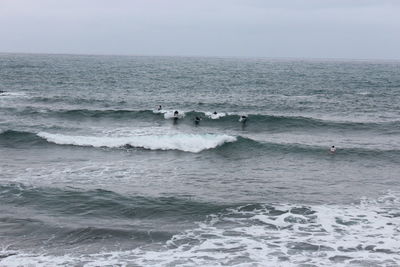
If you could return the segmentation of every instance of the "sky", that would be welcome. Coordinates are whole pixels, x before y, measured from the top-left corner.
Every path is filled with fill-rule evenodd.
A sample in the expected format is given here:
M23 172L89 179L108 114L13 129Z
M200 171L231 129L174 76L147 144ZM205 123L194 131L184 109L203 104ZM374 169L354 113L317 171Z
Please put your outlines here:
M280 58L338 58L361 59L400 59L400 0L160 0L0 0L0 52L46 53L136 55L265 57Z

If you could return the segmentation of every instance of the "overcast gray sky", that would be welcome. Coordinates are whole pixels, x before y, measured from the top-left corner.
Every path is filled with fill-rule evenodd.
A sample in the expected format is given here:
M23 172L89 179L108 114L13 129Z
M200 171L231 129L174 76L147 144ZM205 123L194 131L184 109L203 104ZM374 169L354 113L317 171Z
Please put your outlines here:
M400 59L400 0L200 0L12 0L0 0L0 52L57 53L100 54L221 56L329 58L365 58Z

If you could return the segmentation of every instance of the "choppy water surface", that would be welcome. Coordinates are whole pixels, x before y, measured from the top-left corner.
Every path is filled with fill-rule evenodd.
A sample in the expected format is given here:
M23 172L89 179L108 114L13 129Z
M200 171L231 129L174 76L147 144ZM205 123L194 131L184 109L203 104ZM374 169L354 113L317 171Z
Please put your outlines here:
M2 54L0 62L0 266L181 266L400 266L400 62L279 60L257 59L35 55ZM335 154L327 153L333 144L338 148ZM173 120L174 110L179 111L179 120ZM196 117L202 118L198 126L193 122ZM239 121L242 115L248 116L245 123Z

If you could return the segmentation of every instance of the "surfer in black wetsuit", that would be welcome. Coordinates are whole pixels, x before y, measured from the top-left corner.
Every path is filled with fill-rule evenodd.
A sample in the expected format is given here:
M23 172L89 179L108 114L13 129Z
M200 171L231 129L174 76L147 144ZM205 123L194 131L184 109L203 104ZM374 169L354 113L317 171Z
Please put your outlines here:
M195 125L198 125L200 122L201 118L197 116L196 116L194 120Z
M179 112L178 111L174 111L173 120L174 120L174 124L176 124L178 119L179 119Z
M241 124L241 129L244 130L245 130L246 127L247 117L246 115L241 115L239 119L239 121Z
M330 151L331 154L335 154L336 152L336 147L335 146L331 146Z
M162 106L160 105L159 105L157 110L159 111L162 110Z

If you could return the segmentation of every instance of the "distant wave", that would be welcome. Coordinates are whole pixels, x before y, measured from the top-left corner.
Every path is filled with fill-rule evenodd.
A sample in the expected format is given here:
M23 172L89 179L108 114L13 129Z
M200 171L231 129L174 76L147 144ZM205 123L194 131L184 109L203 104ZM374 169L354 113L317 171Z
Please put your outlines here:
M18 183L11 183L7 184L0 184L0 201L5 204L30 206L47 212L51 214L58 214L85 217L108 217L131 218L168 217L181 216L206 215L211 212L215 212L231 206L221 204L201 202L188 199L183 199L172 197L155 197L133 196L125 196L112 191L100 189L90 190L84 190L76 188L66 188L38 187L30 186Z
M203 119L201 125L224 127L237 126L241 115L246 115L248 118L248 125L257 126L257 130L275 130L296 128L303 128L307 130L320 128L362 130L371 130L376 131L388 129L396 131L400 126L400 120L396 120L384 122L343 121L322 119L310 117L296 116L257 114L244 114L243 112L233 113L226 113L222 112L215 114L211 112L195 111L183 111L178 109L180 122L192 124L195 117L199 117ZM135 120L156 121L173 118L173 114L175 110L140 110L118 109L62 109L54 110L41 108L29 107L19 111L9 107L3 109L13 113L14 112L23 115L29 115L60 118L69 120L92 119Z
M56 237L57 242L80 244L86 244L87 239L106 238L130 241L134 236L136 245L140 240L145 243L157 241L166 241L171 238L174 233L171 229L149 230L147 224L148 220L157 220L161 219L165 222L174 223L178 220L201 220L211 213L219 212L235 205L203 201L199 201L186 197L160 196L125 195L108 190L100 189L86 189L70 187L63 188L51 187L40 187L15 183L2 183L0 187L0 202L2 206L0 220L4 227L9 227L10 233L7 237L12 239L20 234L27 238L33 237L37 240L43 238L48 239L49 236ZM2 212L6 210L11 210L21 206L30 211L23 215L10 212ZM0 249L0 266L2 266L2 259L15 254ZM0 243L4 244L6 237L2 236ZM68 217L68 222L57 219ZM101 223L105 219L114 223ZM143 226L139 221L145 221ZM20 261L17 266L22 266Z
M49 103L66 103L71 105L75 105L79 104L88 105L96 104L105 105L110 104L110 100L108 99L94 99L89 97L87 98L79 97L79 98L68 95L60 95L56 96L52 96L50 97L42 96L35 96L30 99L34 102L40 102L48 104ZM118 101L116 102L112 102L113 104L118 105L124 104L127 102L123 101Z
M47 141L42 138L41 138L34 133L23 131L5 130L7 131L0 132L0 145L2 145L8 147L28 146L39 145L47 145L48 143Z

